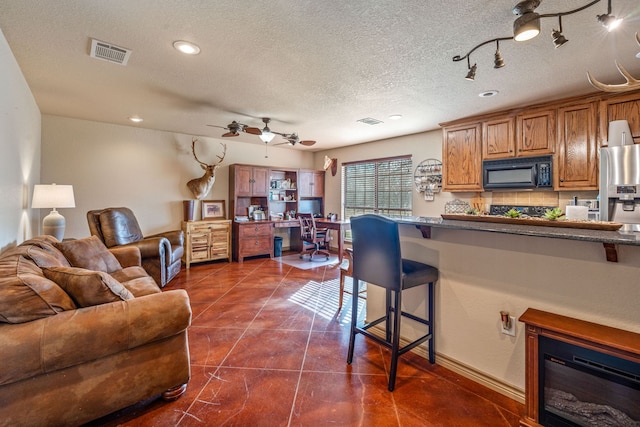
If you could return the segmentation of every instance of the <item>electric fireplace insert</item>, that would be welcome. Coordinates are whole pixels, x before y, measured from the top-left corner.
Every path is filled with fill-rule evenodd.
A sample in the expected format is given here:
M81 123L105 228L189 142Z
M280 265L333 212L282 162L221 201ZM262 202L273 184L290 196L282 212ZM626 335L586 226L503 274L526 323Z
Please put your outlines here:
M540 370L538 378L538 405L539 423L544 426L559 427L599 427L603 426L640 427L640 364L611 355L541 335L538 339L538 366Z

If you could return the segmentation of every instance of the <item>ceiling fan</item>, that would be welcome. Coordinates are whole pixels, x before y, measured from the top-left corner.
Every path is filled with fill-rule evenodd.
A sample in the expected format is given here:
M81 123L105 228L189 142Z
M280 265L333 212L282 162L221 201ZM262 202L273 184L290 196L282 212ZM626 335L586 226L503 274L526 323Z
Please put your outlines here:
M287 141L276 145L287 144L293 146L299 143L300 144L306 146L312 146L317 142L313 140L301 140L296 133L284 133L273 131L268 126L271 120L270 118L261 118L265 126L262 130L256 127L251 127L245 124L240 123L234 120L228 125L226 127L214 125L206 125L209 126L224 129L228 131L221 136L224 137L233 137L237 136L242 132L259 136L266 145L277 135L281 135Z
M243 132L255 135L261 135L262 131L258 128L252 127L238 122L234 120L228 125L226 127L214 125L206 125L209 126L224 129L229 131L222 135L222 137L234 137L239 136L240 132Z
M298 133L284 134L273 132L282 136L288 142L278 144L274 144L277 145L288 144L293 146L297 144L298 143L305 146L311 146L313 145L317 142L313 140L300 140L297 134Z

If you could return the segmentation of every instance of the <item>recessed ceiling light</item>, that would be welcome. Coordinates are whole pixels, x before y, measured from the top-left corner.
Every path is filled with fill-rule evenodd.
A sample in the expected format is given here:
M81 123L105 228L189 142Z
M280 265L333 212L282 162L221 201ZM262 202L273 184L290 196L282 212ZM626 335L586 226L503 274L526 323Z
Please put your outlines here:
M143 121L144 120L140 117L136 116L132 116L128 118L131 121L135 123L139 123Z
M388 118L391 120L398 120L402 118L404 116L397 114L393 115L390 115Z
M178 40L173 43L174 48L178 50L183 53L190 55L195 55L199 54L200 50L200 48L196 45L190 42L186 41Z
M479 93L480 98L481 97L492 97L498 94L499 92L496 90L489 90Z

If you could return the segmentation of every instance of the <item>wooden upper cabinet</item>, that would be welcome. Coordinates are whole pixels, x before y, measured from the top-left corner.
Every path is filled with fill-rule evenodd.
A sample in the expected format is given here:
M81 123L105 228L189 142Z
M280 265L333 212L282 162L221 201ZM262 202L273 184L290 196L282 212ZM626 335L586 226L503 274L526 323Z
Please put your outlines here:
M325 173L324 171L306 170L300 170L298 173L298 185L299 197L324 197L324 181Z
M240 197L268 197L269 189L269 169L260 167L241 165L235 165L235 175L234 179L235 185L235 196Z
M598 190L598 184L597 104L597 102L591 102L558 108L558 137L554 159L556 169L554 186L555 190Z
M607 145L608 135L608 126L610 121L621 120L627 120L629 124L634 141L636 144L640 143L640 92L627 95L617 96L614 98L604 98L600 103L600 121L599 144L602 146Z
M443 128L443 191L478 191L482 190L481 170L482 162L481 131L482 131L480 122L470 124L447 127Z
M515 143L515 117L505 117L482 122L482 159L493 159L511 157L516 156Z
M523 112L517 116L516 147L516 156L531 156L551 154L554 152L556 137L556 108Z

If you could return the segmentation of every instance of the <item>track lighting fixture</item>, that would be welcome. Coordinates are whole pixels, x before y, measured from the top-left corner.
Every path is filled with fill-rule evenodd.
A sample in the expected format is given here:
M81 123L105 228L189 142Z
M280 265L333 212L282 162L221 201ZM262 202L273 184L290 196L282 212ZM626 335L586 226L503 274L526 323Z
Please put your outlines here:
M496 49L494 63L494 68L501 68L505 66L505 63L501 53L499 49L499 41L496 41Z
M468 63L468 68L469 70L465 78L466 80L473 81L475 80L475 77L477 66L475 63L472 67L470 64L469 57L467 57Z
M513 13L520 16L514 22L513 28L514 38L515 41L524 41L529 40L537 36L540 31L540 16L538 13L534 12L535 8L539 6L541 0L526 0L517 4L513 9Z
M559 25L559 29L557 30L552 30L552 37L553 43L555 48L558 48L563 45L568 41L564 36L562 33L562 16L558 16Z
M558 17L559 30L553 29L551 33L554 47L557 48L563 45L568 41L562 33L562 17L568 15L576 13L591 7L603 0L594 0L578 8L564 12L541 14L536 13L535 10L540 4L542 0L522 0L512 10L514 14L519 16L514 22L513 27L513 37L501 37L488 40L479 44L473 48L464 56L457 55L453 57L453 61L456 62L467 59L468 65L468 72L465 78L474 81L477 68L476 64L470 66L470 55L477 49L487 44L496 42L496 49L494 63L494 68L501 68L506 64L499 49L499 41L510 40L514 40L519 42L529 40L537 36L540 31L540 19L545 18ZM597 21L610 31L611 31L621 24L622 19L617 18L611 14L611 4L612 0L608 0L608 6L607 13L597 16Z

